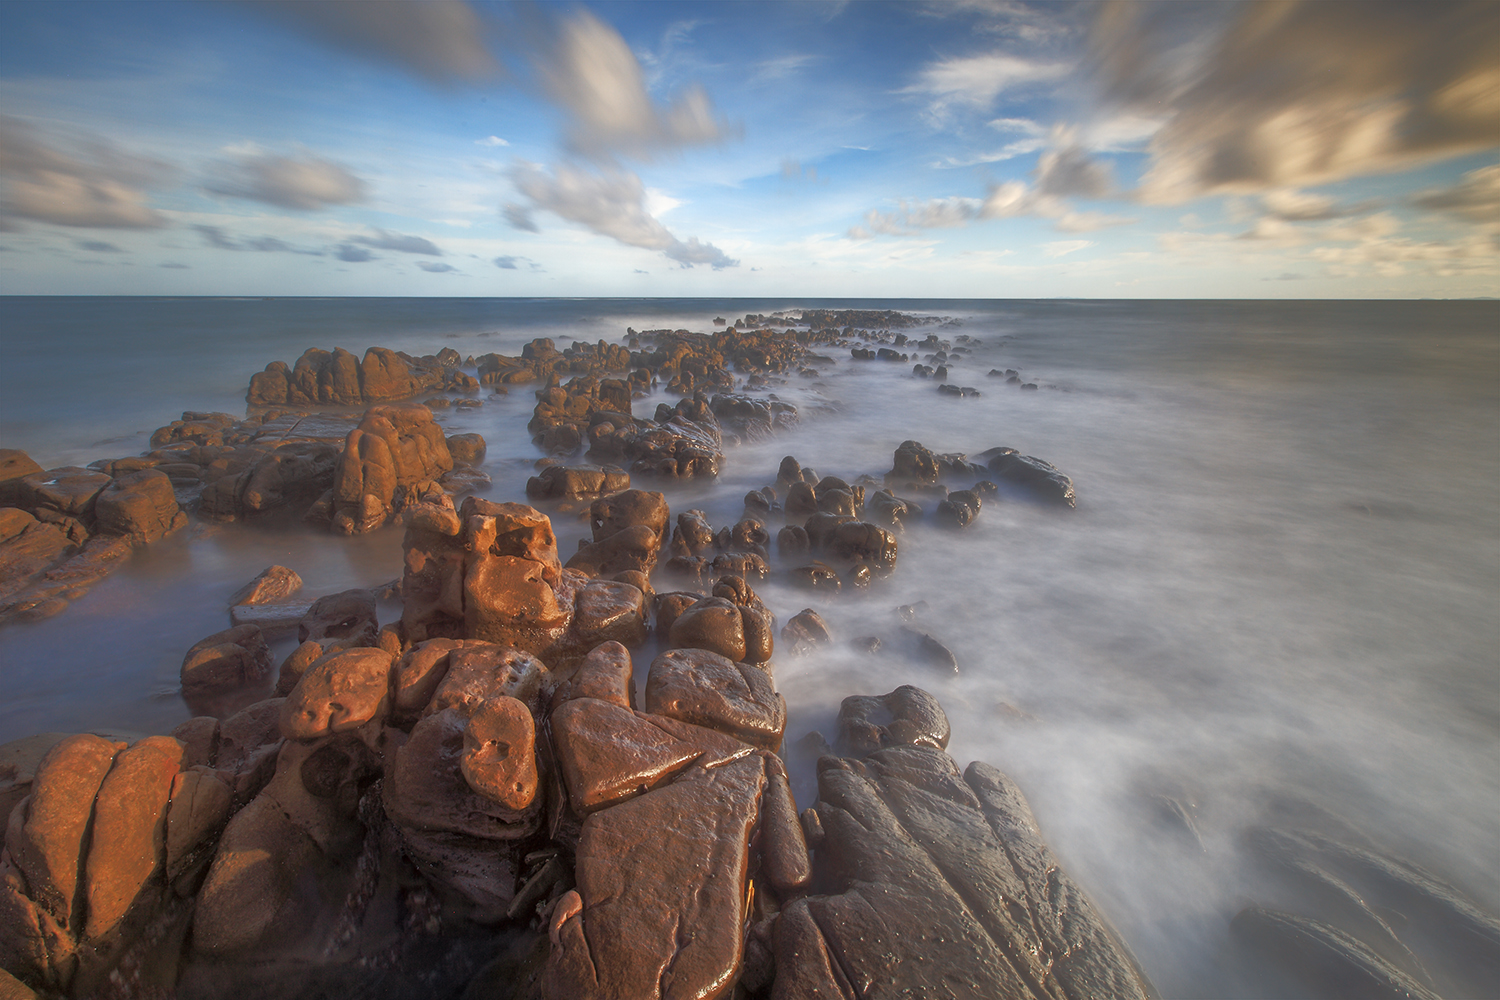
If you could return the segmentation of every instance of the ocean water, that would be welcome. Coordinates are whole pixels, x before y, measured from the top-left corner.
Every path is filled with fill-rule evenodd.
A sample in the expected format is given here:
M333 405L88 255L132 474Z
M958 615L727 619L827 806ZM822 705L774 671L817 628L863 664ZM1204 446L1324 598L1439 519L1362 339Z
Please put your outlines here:
M1500 910L1500 336L1500 304L1481 302L1248 302L660 300L56 299L0 298L0 447L23 448L47 468L143 452L151 431L190 409L242 413L248 377L274 359L293 363L306 347L516 353L531 337L620 341L627 327L713 330L712 319L807 306L888 308L961 320L938 334L977 338L971 354L954 356L949 381L981 389L979 398L943 397L906 365L838 359L816 379L791 378L776 394L800 406L801 425L782 436L729 449L719 481L666 488L673 510L704 507L718 526L738 517L744 492L772 482L784 454L829 476L883 475L902 440L971 455L1002 444L1051 461L1075 480L1079 507L1064 512L1012 498L992 502L962 534L917 525L901 536L898 571L866 593L816 598L772 580L756 588L780 620L815 606L841 639L896 632L895 606L927 601L920 625L954 649L961 673L945 677L899 657L861 654L842 642L810 657L777 656L774 674L790 705L789 747L813 728L830 736L840 699L912 682L935 693L949 714L958 763L980 758L1012 774L1030 799L1045 838L1119 931L1164 996L1308 995L1310 985L1261 968L1234 944L1229 920L1250 903L1334 919L1267 875L1251 845L1256 828L1316 823L1432 873L1492 914ZM311 595L387 582L400 574L399 528L356 539L235 527L186 531L148 550L57 619L0 631L0 742L49 729L164 732L190 715L176 688L181 655L196 640L227 625L225 598L271 562L296 568ZM484 434L492 499L519 499L538 454L524 429L534 400L524 386L473 411L438 411L447 431ZM1439 982L1472 983L1463 962L1438 944L1419 955ZM985 373L1013 367L1041 389L1022 393ZM790 752L802 805L812 799L810 769ZM558 518L561 548L570 552L586 525Z

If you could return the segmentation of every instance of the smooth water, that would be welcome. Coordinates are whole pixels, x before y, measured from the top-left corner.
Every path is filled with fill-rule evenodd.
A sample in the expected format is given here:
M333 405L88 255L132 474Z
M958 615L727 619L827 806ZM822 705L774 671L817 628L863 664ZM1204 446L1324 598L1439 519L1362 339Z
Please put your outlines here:
M868 592L824 600L770 581L757 589L781 621L814 605L842 639L895 632L894 606L927 600L921 624L957 652L961 675L942 678L896 657L860 655L845 645L774 665L791 710L788 746L815 727L831 737L839 699L915 682L935 693L951 717L955 758L985 760L1012 774L1030 799L1046 839L1127 940L1164 996L1253 996L1264 984L1224 957L1229 920L1246 904L1283 905L1248 862L1244 833L1297 803L1332 814L1388 853L1426 867L1495 913L1500 901L1500 305L1480 302L1143 302L639 300L55 299L0 299L0 447L24 448L46 467L142 452L151 431L188 409L240 412L250 373L309 347L515 353L531 337L619 341L627 327L712 330L711 319L806 306L890 308L963 320L940 335L984 342L950 362L950 381L980 388L980 398L941 397L907 365L839 359L816 380L793 378L776 392L802 408L801 426L782 437L729 450L720 481L666 490L673 508L705 507L717 526L737 518L745 491L769 483L787 453L827 475L884 474L902 440L973 454L1003 444L1053 462L1076 481L1079 504L1069 513L1011 500L991 503L963 534L918 525L903 536L897 573ZM354 540L232 527L185 532L154 547L55 620L0 630L0 741L43 730L165 731L189 715L175 684L183 651L226 624L225 598L258 570L278 561L302 573L310 595L384 583L400 574L399 528ZM524 429L534 401L524 386L471 412L437 411L448 432L482 432L494 499L519 499L537 454ZM1189 803L1195 831L1162 820L1163 798ZM1042 389L1024 393L985 375L1010 366ZM570 552L586 525L558 518L561 547ZM804 766L798 799L812 798Z

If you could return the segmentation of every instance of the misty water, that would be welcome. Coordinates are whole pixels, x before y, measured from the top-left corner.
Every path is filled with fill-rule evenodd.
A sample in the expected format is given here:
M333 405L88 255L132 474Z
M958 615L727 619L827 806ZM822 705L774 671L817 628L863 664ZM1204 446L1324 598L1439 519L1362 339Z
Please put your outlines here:
M812 656L776 656L775 677L791 708L787 744L802 806L813 799L810 767L791 748L813 728L831 736L840 699L914 683L936 694L951 719L956 760L982 759L1013 775L1032 803L1044 837L1129 945L1163 996L1251 996L1305 991L1234 945L1229 920L1250 903L1338 920L1266 873L1250 845L1259 828L1347 829L1383 854L1421 867L1494 914L1500 898L1500 305L1479 302L1258 302L615 300L178 300L9 298L3 302L6 363L0 370L0 447L23 448L47 468L145 452L150 432L190 409L242 413L248 377L274 359L293 363L306 347L516 353L531 337L622 341L627 327L713 330L712 320L807 306L892 308L962 321L932 332L980 341L950 360L950 382L979 388L977 399L942 396L908 364L853 361L843 349L817 380L794 376L773 391L800 408L800 426L777 438L730 447L718 482L662 486L673 509L705 508L716 527L739 518L745 492L772 482L784 454L831 476L884 475L901 441L972 455L1001 444L1052 462L1075 481L1079 505L1071 512L1003 496L962 533L919 524L901 535L898 570L866 592L816 597L772 579L754 586L781 622L809 605L824 615L841 642ZM183 651L227 623L225 599L272 562L297 569L310 596L387 583L401 573L399 527L358 538L232 525L192 528L152 547L56 619L0 630L0 742L43 731L165 732L190 715L176 684ZM473 410L438 410L447 433L481 432L495 500L520 500L539 454L524 428L535 400L524 385ZM842 640L895 632L894 607L926 600L919 624L954 650L961 672L952 678L898 657L860 654ZM1415 948L1438 982L1475 983L1432 967L1464 958ZM566 554L587 526L561 514L555 523ZM1012 367L1041 388L1025 392L985 373ZM637 416L674 396L636 401Z

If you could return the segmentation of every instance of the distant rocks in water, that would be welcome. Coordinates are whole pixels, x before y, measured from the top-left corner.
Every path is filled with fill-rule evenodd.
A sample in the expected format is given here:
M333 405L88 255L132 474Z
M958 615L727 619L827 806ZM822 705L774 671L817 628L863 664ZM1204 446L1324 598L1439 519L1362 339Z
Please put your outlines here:
M477 380L460 370L461 359L451 348L434 356L421 358L379 347L370 347L361 359L339 347L331 352L310 347L290 369L284 362L273 362L251 379L246 402L253 407L315 405L358 406L410 399L423 393L447 390L470 391L478 388Z
M272 565L262 572L232 595L227 603L232 607L239 605L262 605L283 601L300 591L303 581L295 571L281 565Z

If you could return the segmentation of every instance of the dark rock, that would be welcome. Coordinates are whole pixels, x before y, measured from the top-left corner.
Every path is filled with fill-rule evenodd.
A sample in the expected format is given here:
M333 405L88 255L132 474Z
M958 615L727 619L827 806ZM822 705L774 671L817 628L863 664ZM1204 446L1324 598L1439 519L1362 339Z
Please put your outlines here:
M597 497L627 489L630 484L629 474L615 466L549 466L526 483L527 496L536 499L573 499Z
M821 645L825 645L832 642L832 635L826 623L814 609L808 608L791 617L781 631L781 639L788 649L794 654L806 652Z
M935 698L922 689L907 685L882 696L851 696L842 701L838 718L839 730L838 745L840 753L863 757L883 747L902 745L927 747L938 750L946 750L951 732L946 715Z
M268 676L273 665L270 650L260 629L254 625L241 625L209 636L194 644L185 655L180 670L180 678L184 691L190 694L203 694L235 689L258 683Z
M312 641L326 645L333 640L353 646L374 646L379 628L374 595L370 591L362 589L352 589L316 599L300 622L298 628L298 642Z
M1012 448L992 448L978 456L986 461L987 468L1004 481L1025 487L1044 500L1071 508L1076 505L1076 498L1072 481L1051 464L1033 457L1021 455Z

